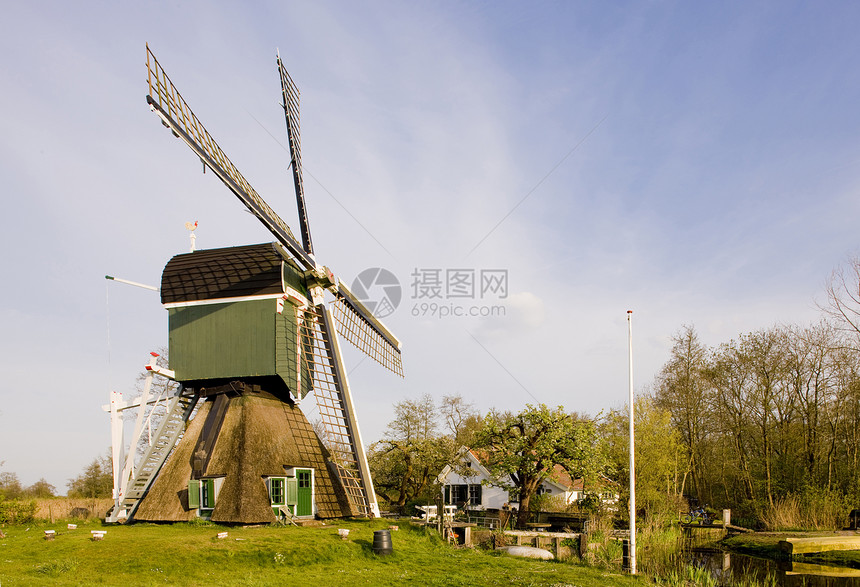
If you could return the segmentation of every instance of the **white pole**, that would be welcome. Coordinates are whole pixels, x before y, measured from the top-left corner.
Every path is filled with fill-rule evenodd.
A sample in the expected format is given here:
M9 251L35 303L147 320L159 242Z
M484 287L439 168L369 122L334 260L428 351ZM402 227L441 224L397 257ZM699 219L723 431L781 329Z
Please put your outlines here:
M628 330L629 377L629 450L630 454L629 463L629 486L630 492L629 507L630 525L629 558L630 573L636 575L636 516L635 493L635 447L634 422L635 418L633 372L632 322L632 310L627 310Z
M158 292L159 288L152 286L128 280L123 279L108 275L105 275L105 279L108 280L115 281L126 284Z

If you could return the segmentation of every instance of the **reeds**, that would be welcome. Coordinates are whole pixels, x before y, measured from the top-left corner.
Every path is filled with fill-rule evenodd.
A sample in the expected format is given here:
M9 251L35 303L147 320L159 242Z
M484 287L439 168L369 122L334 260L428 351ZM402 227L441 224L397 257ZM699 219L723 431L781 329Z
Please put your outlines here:
M794 530L834 530L844 527L851 504L841 492L813 489L809 489L800 493L790 494L775 501L772 505L768 504L763 507L760 517L766 528L771 531Z
M55 498L44 498L34 500L36 504L35 519L53 522L57 520L76 519L104 519L108 511L113 505L113 498L76 498L59 497Z

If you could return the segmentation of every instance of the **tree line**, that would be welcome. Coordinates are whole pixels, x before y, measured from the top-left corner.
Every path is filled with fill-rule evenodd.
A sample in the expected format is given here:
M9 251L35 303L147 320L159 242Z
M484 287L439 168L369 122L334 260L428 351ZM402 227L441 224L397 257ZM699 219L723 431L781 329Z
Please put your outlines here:
M693 327L685 327L675 336L671 356L655 383L654 396L657 405L667 411L689 454L682 491L711 503L733 504L744 509L771 506L788 495L818 492L836 492L857 501L860 496L860 471L857 467L860 429L860 356L850 337L831 322L823 321L810 327L777 326L742 335L713 349L703 345Z
M733 508L741 518L757 522L786 499L835 504L846 511L860 502L860 264L856 258L829 278L820 322L808 326L778 325L748 333L711 348L701 342L694 326L684 326L674 335L669 358L651 385L636 397L636 469L638 513L646 517L675 516L692 500L718 508ZM395 404L395 417L382 439L371 446L370 461L379 495L397 509L417 499L432 499L439 489L432 484L444 465L455 462L458 447L487 448L495 461L494 473L511 476L518 491L536 486L551 462L562 464L574 475L608 477L618 482L622 499L617 513L623 517L629 470L628 406L610 409L593 417L528 405L520 414L489 412L482 417L459 397L445 397L437 406L429 395L417 401L409 400ZM567 434L572 443L556 442L543 452L533 435L549 412L555 415L542 423L550 429L576 424ZM518 470L524 454L534 455L526 469ZM526 510L530 492L519 495ZM530 433L524 422L533 419Z
M67 485L67 496L81 498L98 498L111 497L113 489L112 467L111 460L108 455L97 457L83 469L80 475L68 480ZM0 500L12 500L46 498L57 497L57 491L56 487L43 478L29 486L23 486L15 472L0 472Z
M857 465L860 447L860 276L860 261L854 259L829 279L820 322L808 326L778 325L744 334L711 348L703 344L693 326L684 326L674 337L670 356L653 385L651 396L657 407L669 413L673 427L681 439L688 458L679 490L704 502L732 506L753 517L789 498L808 500L831 499L846 505L860 503L860 469Z

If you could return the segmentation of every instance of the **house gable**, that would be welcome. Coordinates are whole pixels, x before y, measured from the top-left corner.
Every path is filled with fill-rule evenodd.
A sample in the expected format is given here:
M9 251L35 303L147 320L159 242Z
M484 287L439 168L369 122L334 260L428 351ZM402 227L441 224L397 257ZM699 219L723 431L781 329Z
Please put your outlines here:
M447 464L437 478L443 489L443 495L446 504L464 505L472 509L500 509L505 505L516 506L516 500L512 501L509 492L495 484L498 480L493 479L481 459L487 456L463 446L457 457L465 466L456 469ZM562 465L555 465L553 472L541 485L538 493L554 496L562 496L567 504L571 504L584 496L584 481L580 478L573 479ZM470 487L476 484L481 484L480 491ZM474 498L480 495L480 504L475 503Z

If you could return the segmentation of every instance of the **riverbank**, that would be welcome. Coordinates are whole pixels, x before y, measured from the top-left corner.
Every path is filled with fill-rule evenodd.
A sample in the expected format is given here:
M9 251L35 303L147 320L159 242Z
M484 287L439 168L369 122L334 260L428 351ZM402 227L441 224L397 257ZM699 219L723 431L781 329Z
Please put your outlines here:
M789 559L785 553L780 550L779 545L780 541L790 537L819 537L843 535L858 535L853 531L829 532L758 532L741 534L729 537L721 541L721 545L728 550L763 558L780 561ZM860 568L860 551L834 551L797 555L793 556L794 561Z

